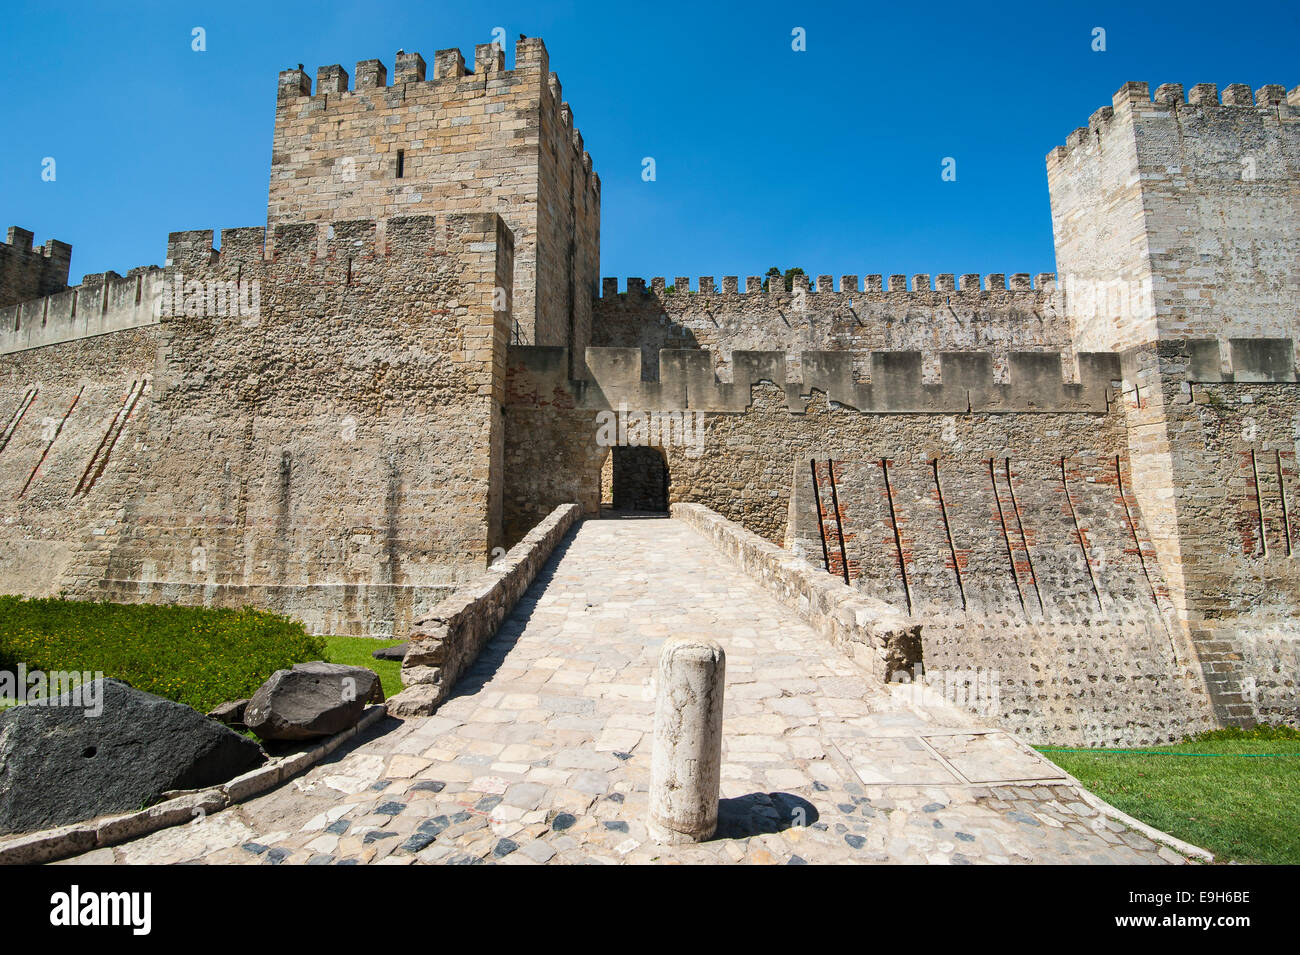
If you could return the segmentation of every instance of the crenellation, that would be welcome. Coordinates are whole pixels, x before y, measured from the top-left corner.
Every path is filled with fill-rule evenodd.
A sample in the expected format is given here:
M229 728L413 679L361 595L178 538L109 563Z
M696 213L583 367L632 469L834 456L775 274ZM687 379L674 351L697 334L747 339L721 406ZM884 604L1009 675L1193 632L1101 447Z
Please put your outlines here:
M1187 102L1183 84L1177 83L1167 83L1158 87L1155 93L1154 102L1161 107L1169 108L1178 106Z
M1264 107L1274 107L1287 101L1287 94L1284 86L1277 84L1271 84L1260 87L1254 94L1254 101L1257 106Z
M251 227L227 228L221 231L221 241L218 257L222 264L238 263L250 264L262 262L265 258L266 231L263 226Z
M820 393L839 410L874 414L1059 413L1105 414L1110 411L1121 376L1120 356L1108 352L1077 355L1078 381L1067 381L1063 356L1055 351L1011 352L1006 380L998 379L995 356L986 352L940 352L935 356L937 375L923 377L922 370L931 357L919 351L805 351L795 355L773 351L734 350L730 355L731 380L721 378L709 350L663 349L647 364L639 348L591 347L585 351L582 376L568 377L569 358L556 349L511 345L509 357L516 394L553 397L564 392L574 408L595 411L624 407L644 411L685 411L744 413L754 404L753 389L766 381L783 389L786 411L803 414L814 393Z
M1187 101L1190 106L1212 106L1219 105L1219 93L1217 84L1207 83L1198 83L1191 87L1187 94Z
M377 59L369 59L356 62L355 67L355 88L358 93L364 90L383 89L387 87L387 67L383 62Z
M433 80L459 80L466 75L466 66L462 51L458 47L435 51L433 65Z
M1256 104L1249 86L1244 84L1230 84L1222 90L1222 106L1249 107Z
M494 43L476 45L474 74L481 79L504 71L504 52L498 44Z
M425 81L426 73L426 63L420 53L407 53L403 51L398 51L394 58L394 84L421 83Z
M288 69L280 72L278 86L278 101L282 103L311 95L311 80L300 64L297 69Z
M316 95L329 94L342 94L348 91L349 76L340 64L318 67L316 77Z

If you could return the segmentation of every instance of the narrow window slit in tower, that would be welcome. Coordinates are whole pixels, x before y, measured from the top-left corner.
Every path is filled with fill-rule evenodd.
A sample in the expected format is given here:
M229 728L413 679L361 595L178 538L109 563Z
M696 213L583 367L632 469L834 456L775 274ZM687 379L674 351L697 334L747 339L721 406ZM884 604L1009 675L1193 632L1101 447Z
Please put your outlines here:
M352 263L353 261L350 257L347 261L347 269L346 284L349 288L353 283L352 275Z
M398 150L397 155L396 178L404 178L404 150Z

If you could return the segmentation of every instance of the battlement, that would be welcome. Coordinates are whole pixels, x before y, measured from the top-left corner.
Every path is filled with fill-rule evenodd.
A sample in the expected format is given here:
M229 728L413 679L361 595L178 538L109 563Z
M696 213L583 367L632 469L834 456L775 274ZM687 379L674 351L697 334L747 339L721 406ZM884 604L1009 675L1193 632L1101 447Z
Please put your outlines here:
M370 258L446 251L457 236L509 236L510 232L495 213L450 213L441 215L396 216L385 219L342 220L329 223L307 222L276 225L271 231L272 242L268 250L267 231L264 227L245 227L222 229L220 247L214 247L214 229L169 232L166 265L173 268L224 269L282 261L346 260L360 264Z
M785 352L733 350L731 382L718 380L710 351L699 349L660 350L657 380L644 380L640 348L586 348L582 379L568 378L568 349L512 345L509 353L511 403L568 404L580 409L609 410L743 412L753 404L752 386L764 381L784 390L787 410L803 414L814 391L822 393L833 406L870 413L962 414L972 412L1065 412L1106 413L1121 379L1120 357L1111 353L1082 353L1077 356L1079 382L1066 382L1060 352L1012 352L1009 359L1009 383L996 382L993 355L982 352L943 352L939 354L940 381L924 383L920 351L876 351L864 354L845 351L806 351L799 354L799 377L788 376L791 361ZM870 378L857 378L854 368L865 358Z
M317 68L314 94L310 75L302 65L279 72L277 86L277 110L301 105L308 113L347 110L353 100L362 100L365 109L372 109L380 99L383 106L400 105L423 90L435 98L446 92L447 105L454 114L459 114L458 94L486 91L490 85L502 92L516 85L529 84L539 92L544 88L552 98L558 121L584 170L594 179L594 187L599 193L599 181L593 172L592 157L585 151L582 136L575 125L571 105L561 100L559 77L549 71L549 58L542 39L524 37L516 45L515 67L511 71L504 68L504 52L495 43L476 45L473 69L468 67L461 51L456 48L439 50L434 55L432 76L422 55L399 50L395 55L393 82L389 84L387 67L380 59L359 60L355 66L356 86L349 90L349 75L340 63ZM453 115L453 126L464 120L463 115Z
M1056 276L1052 273L1041 273L1031 278L1029 273L992 273L983 276L973 273L959 275L919 273L909 277L902 274L865 276L865 284L859 275L841 275L838 290L833 275L817 275L814 286L806 275L794 275L793 290L785 290L783 277L747 276L742 285L738 276L723 276L721 287L716 286L714 276L700 276L693 291L688 277L678 276L670 286L663 277L653 277L648 287L643 277L628 277L620 293L618 277L602 278L601 296L607 299L622 295L636 296L655 295L660 297L683 296L721 297L739 295L765 295L776 298L790 298L796 295L821 296L889 296L912 295L930 296L957 293L976 295L987 293L1028 293L1038 297L1056 288ZM766 280L769 288L762 288Z
M150 308L164 272L155 266L132 270L126 278L112 272L86 275L81 285L64 291L0 309L0 354L9 353L92 337L106 333L156 324L158 320Z
M387 66L379 59L358 60L355 66L356 88L350 91L348 72L339 64L318 67L314 93L311 77L302 64L279 72L276 97L279 104L314 96L339 96L420 84L432 84L470 80L481 85L489 81L509 82L518 75L539 76L544 84L550 76L548 54L541 38L520 38L516 46L515 69L505 70L503 49L494 43L476 45L472 68L468 66L460 48L439 49L434 55L432 76L428 74L428 65L420 53L398 50L394 57L393 83L389 86Z
M1064 145L1055 146L1047 155L1049 170L1079 148L1095 147L1116 121L1131 123L1135 119L1168 115L1172 112L1187 113L1198 110L1203 116L1224 110L1249 111L1265 118L1288 123L1300 121L1300 84L1287 93L1284 86L1273 84L1263 86L1253 92L1244 84L1228 84L1221 92L1216 84L1204 83L1194 85L1185 93L1183 84L1172 83L1160 85L1152 96L1146 82L1127 82L1113 95L1112 105L1101 107L1092 114L1086 127L1079 127L1069 134Z

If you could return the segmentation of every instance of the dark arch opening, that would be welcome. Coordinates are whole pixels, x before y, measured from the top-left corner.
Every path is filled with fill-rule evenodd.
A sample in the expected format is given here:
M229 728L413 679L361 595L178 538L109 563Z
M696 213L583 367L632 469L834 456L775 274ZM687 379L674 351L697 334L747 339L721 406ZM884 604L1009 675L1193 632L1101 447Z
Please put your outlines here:
M625 447L619 446L612 449L613 490L612 497L614 509L663 513L668 511L669 470L662 450L655 447Z

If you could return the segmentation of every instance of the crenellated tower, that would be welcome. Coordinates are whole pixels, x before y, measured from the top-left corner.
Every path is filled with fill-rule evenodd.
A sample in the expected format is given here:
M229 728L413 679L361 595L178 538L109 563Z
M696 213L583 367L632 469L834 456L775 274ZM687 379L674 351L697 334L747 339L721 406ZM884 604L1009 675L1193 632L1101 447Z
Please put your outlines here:
M1141 507L1184 634L1191 643L1222 721L1280 718L1294 718L1295 673L1300 666L1300 633L1292 619L1300 597L1300 575L1292 558L1300 537L1297 521L1296 444L1300 414L1295 348L1300 339L1300 88L1233 85L1160 86L1152 97L1146 83L1128 83L1047 158L1059 281L1072 336L1079 350L1115 350L1122 355L1125 418L1133 495Z
M391 83L386 64L376 59L357 62L353 87L342 65L318 68L314 87L302 66L279 75L268 212L268 236L282 224L426 214L494 212L502 216L515 238L514 300L515 340L524 343L567 347L579 355L590 339L592 297L598 295L600 183L540 38L521 38L516 45L514 69L506 70L504 51L496 44L477 45L473 64L467 64L459 48L436 51L431 68L419 53L397 52Z

